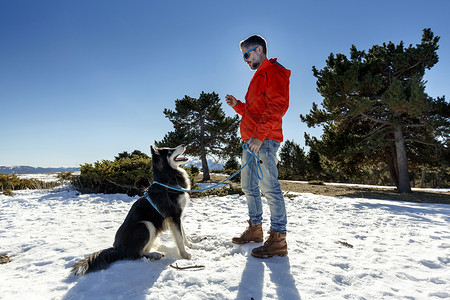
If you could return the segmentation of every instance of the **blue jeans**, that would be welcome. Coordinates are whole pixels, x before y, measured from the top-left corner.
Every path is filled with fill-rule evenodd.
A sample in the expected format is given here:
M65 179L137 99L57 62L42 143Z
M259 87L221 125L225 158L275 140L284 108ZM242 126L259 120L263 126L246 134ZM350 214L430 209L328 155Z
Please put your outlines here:
M242 170L241 177L241 183L242 189L245 194L247 201L250 222L254 225L261 223L263 213L260 188L266 198L270 209L270 222L271 220L270 232L277 232L286 233L287 218L284 200L278 178L278 174L276 152L280 146L280 142L268 139L265 139L261 146L258 154L263 175L263 181L258 179L256 159L246 150L243 150L242 157L242 164L245 164L250 158L251 162Z

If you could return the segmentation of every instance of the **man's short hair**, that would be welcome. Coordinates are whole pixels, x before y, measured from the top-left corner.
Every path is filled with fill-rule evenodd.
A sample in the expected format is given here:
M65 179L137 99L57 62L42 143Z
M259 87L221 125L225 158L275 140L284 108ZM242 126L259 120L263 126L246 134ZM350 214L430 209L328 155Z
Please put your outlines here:
M245 47L246 48L251 48L257 46L262 46L264 55L267 55L267 45L266 41L262 36L258 35L253 35L244 40L240 42L240 47L241 49Z

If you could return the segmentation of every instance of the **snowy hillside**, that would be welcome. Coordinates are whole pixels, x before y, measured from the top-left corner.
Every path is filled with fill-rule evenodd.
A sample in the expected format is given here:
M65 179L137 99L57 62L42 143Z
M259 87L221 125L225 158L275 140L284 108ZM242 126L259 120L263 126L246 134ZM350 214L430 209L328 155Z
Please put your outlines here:
M212 170L221 170L225 167L223 167L223 163L209 159L207 161L209 169ZM189 161L185 164L183 165L188 166L192 166L192 165L197 167L200 169L202 169L202 163L200 159L198 158L189 157Z
M113 264L109 269L77 278L69 274L69 268L74 262L95 251L111 246L115 232L135 199L124 195L80 194L67 188L56 192L42 191L19 191L12 197L0 196L0 254L12 255L12 262L0 265L0 299L252 299L441 299L450 297L450 205L426 204L299 194L293 199L286 199L288 215L288 256L261 260L251 257L250 250L259 244L235 246L230 239L246 227L246 206L244 197L233 196L192 199L186 210L185 227L188 237L194 244L191 260L181 259L169 234L162 235L157 250L165 252L166 256L161 261L121 261ZM170 264L183 266L204 265L202 269L180 270L170 268ZM265 204L264 231L268 229L267 214L268 210Z

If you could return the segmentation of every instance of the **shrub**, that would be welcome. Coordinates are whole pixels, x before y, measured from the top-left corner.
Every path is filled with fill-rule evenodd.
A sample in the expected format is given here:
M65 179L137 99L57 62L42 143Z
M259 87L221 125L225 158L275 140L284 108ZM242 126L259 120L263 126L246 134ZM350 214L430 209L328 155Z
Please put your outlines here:
M64 182L69 181L71 180L73 176L72 172L62 172L57 174L57 177L60 182Z
M232 194L244 195L241 188L234 185L228 185L230 186L225 186L219 189L213 189L205 191L194 193L190 193L190 197L193 198L198 198L210 196L226 196Z
M47 182L35 179L26 179L20 178L16 175L10 175L0 174L0 193L5 195L12 196L14 190L33 189L45 189L54 188L60 184L57 182Z
M114 161L103 160L92 164L85 164L80 167L80 175L71 177L72 183L79 192L84 193L103 193L107 194L118 193L125 193L130 196L143 195L144 191L150 186L153 181L152 164L150 157L138 151L135 151L131 154L124 152L115 157ZM203 197L210 195L222 196L230 194L243 194L239 187L230 186L198 193L189 193L192 198ZM199 190L200 188L194 179L199 173L199 168L195 166L186 167L182 166L188 172L191 182L191 190Z
M238 170L240 167L240 165L236 159L237 158L231 158L233 159L229 159L226 163L225 162L224 169L233 169Z
M308 184L313 185L324 185L325 183L323 181L319 180L312 180L308 181Z
M131 196L142 195L144 190L148 187L153 180L151 162L151 158L147 155L138 151L134 151L131 155L125 152L116 157L114 161L103 160L102 162L98 161L93 164L85 164L80 167L80 176L73 177L72 182L76 189L82 193L103 193L107 194L120 193L125 193Z
M184 167L184 170L185 168L187 172L193 176L198 176L196 175L200 174L200 169L196 166L192 165L189 167Z
M224 164L224 168L223 173L224 173L230 176L239 170L241 167L236 158L231 158ZM239 172L236 176L231 179L231 182L239 183L240 181L240 174Z

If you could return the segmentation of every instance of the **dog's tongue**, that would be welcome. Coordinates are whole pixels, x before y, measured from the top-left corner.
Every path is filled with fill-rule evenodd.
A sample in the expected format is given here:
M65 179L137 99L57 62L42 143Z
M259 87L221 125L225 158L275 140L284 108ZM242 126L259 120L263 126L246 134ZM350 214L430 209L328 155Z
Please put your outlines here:
M178 156L174 159L177 161L188 161L188 158L186 157Z

